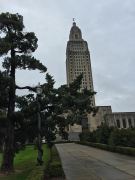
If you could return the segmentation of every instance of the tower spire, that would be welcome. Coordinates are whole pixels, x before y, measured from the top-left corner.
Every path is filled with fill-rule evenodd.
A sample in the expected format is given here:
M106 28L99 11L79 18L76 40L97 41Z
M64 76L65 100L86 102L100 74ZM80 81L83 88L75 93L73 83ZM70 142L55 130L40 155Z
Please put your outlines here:
M76 26L75 18L73 18L73 26Z

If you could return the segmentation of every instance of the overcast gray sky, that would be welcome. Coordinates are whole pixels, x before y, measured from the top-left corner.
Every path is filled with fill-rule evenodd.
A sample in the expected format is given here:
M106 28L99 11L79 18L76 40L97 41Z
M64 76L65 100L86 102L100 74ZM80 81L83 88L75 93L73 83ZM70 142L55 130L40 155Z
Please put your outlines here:
M65 62L66 58L65 54L66 50L66 44L68 40L69 33L72 23L72 18L75 18L77 24L82 30L83 37L88 43L91 57L94 85L95 91L97 91L96 100L96 105L111 105L113 111L135 111L135 0L21 0L0 0L0 12L5 12L18 13L24 16L25 31L34 31L38 38L38 49L33 55L40 60L47 66L48 70L55 79L57 87L66 83L66 69ZM36 71L26 72L28 71L17 71L18 76L17 81L20 85L36 85L39 81L44 83L44 76Z

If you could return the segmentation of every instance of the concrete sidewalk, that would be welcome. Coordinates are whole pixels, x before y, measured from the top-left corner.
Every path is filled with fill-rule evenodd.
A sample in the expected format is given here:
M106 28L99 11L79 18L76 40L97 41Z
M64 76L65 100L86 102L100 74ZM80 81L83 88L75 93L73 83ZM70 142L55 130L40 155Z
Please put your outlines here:
M59 152L62 161L63 167L66 177L67 180L135 180L135 158L119 154L106 151L90 147L80 145L72 143L67 143L69 144L57 144L56 146Z

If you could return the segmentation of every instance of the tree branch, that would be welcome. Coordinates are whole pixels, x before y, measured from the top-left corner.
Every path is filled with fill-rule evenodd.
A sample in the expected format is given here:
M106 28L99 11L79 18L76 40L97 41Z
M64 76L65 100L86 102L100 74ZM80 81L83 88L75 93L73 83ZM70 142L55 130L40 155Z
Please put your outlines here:
M15 50L16 53L23 53L23 51L19 51Z
M31 91L36 92L36 87L32 87L28 86L21 87L16 85L16 89L21 89L19 90L26 89L27 89Z

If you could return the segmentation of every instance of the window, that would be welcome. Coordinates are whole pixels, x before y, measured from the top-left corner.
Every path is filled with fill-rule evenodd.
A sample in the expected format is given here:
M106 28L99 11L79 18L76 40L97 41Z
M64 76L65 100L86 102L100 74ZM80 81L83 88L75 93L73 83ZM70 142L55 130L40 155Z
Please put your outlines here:
M117 118L116 123L118 128L120 128L120 120L118 119Z
M129 127L132 127L132 123L130 117L128 120Z
M78 39L78 34L75 34L75 39Z
M123 128L126 128L126 120L124 119L122 119L123 123Z

